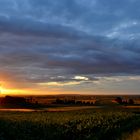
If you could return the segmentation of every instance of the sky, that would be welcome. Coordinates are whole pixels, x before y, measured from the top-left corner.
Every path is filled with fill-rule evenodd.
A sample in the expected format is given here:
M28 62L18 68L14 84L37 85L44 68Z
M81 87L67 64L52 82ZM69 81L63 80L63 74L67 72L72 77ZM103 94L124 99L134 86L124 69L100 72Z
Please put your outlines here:
M0 0L0 74L1 94L37 94L41 95L48 94L110 94L140 94L140 13L140 0Z

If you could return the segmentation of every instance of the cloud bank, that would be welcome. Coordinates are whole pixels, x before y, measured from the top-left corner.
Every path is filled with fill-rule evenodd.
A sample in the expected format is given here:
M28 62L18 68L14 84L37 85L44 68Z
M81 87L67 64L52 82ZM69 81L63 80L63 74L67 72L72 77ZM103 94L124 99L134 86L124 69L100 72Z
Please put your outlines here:
M0 3L0 72L2 76L4 72L6 76L5 81L21 81L22 86L42 83L57 82L66 82L83 81L83 79L74 79L75 76L81 76L89 78L85 82L95 82L99 80L97 77L110 76L129 76L133 75L138 76L140 75L140 43L139 39L140 35L140 20L139 16L140 10L139 8L140 4L139 0L126 0L120 1L110 0L106 1L102 0L99 1L95 0L92 1L88 0L61 0L61 2L56 0L14 0L1 0Z

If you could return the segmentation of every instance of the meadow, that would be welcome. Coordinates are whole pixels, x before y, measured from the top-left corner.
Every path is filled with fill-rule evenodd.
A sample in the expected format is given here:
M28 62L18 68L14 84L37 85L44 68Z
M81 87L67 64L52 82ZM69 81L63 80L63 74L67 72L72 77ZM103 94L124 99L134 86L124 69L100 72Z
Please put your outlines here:
M133 134L139 127L140 129L140 116L139 112L131 111L126 110L126 111L122 110L104 109L86 109L82 110L76 111L78 110L59 112L36 112L38 111L32 112L0 112L0 140L124 140L128 139L125 136Z

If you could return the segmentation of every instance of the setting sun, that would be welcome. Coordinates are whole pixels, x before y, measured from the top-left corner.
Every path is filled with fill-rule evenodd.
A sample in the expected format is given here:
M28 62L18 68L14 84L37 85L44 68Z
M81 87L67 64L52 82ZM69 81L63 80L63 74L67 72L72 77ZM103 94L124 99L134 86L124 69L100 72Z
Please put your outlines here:
M6 89L1 87L0 90L1 95L6 95L19 94L20 96L20 93L26 93L22 90L16 89Z

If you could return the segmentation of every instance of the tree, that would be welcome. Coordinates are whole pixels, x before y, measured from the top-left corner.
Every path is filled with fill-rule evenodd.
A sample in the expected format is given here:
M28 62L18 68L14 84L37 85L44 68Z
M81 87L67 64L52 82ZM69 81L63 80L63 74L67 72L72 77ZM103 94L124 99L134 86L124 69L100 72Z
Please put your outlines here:
M133 103L134 105L134 100L133 99L129 99L128 103L132 105Z
M122 104L122 98L120 97L118 97L114 100L120 104Z

